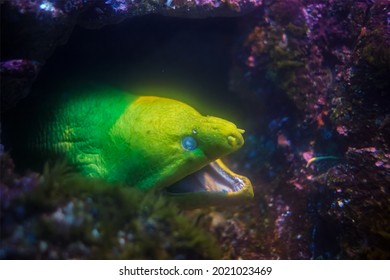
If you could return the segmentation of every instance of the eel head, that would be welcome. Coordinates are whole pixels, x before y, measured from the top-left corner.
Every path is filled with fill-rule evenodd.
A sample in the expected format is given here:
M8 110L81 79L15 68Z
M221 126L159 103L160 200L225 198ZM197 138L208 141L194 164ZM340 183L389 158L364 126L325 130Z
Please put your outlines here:
M132 174L128 177L136 180L128 182L142 189L158 188L185 206L194 207L227 203L249 199L253 197L253 191L251 183L248 178L234 173L222 162L220 158L241 148L244 143L243 134L244 130L237 128L235 124L226 120L211 116L203 116L193 108L184 103L172 99L144 96L137 99L128 109L126 113L128 120L124 119L123 123L133 122L128 132L127 140L132 148L132 155L136 150L138 155L136 162L138 166L132 168ZM131 135L138 135L132 138Z

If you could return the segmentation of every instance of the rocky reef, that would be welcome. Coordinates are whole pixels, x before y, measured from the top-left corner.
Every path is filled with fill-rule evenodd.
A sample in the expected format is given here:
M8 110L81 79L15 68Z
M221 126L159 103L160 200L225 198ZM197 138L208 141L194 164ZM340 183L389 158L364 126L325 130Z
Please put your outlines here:
M152 193L146 194L135 189L109 185L103 182L87 179L74 172L65 163L58 163L52 166L46 165L42 175L31 173L21 176L14 172L14 164L7 154L1 154L1 182L0 187L1 203L0 214L2 247L0 251L0 257L10 259L215 259L220 257L220 251L214 239L211 235L200 229L179 213L179 209L162 197Z
M212 16L236 16L248 13L262 4L262 0L246 0L242 1L232 0L204 0L200 1L156 0L141 1L123 0L72 0L56 1L44 0L40 1L18 0L6 1L1 1L1 18L2 22L1 29L2 42L7 42L2 45L2 53L0 65L2 98L1 103L3 111L13 106L21 99L27 95L39 71L58 45L66 43L73 29L77 25L93 29L120 22L128 18L151 14L196 18Z
M109 24L118 24L126 18L155 13L173 17L197 18L235 16L239 32L234 33L230 56L229 78L225 82L230 88L220 97L237 96L245 110L245 146L226 160L234 170L251 178L256 198L250 204L233 207L180 211L156 193L144 197L136 191L117 188L104 188L103 183L86 181L58 165L39 174L17 175L10 158L3 152L1 168L1 220L2 258L166 258L281 259L390 259L390 103L389 99L390 53L390 4L384 0L370 1L312 0L216 1L58 1L19 1L2 1L2 19L1 91L3 110L13 107L23 97L27 95L42 67L58 45L65 44L75 25L96 29Z
M247 35L236 55L236 65L231 74L232 89L257 104L251 109L262 108L261 121L257 118L251 119L253 133L247 141L246 154L239 159L245 164L248 173L259 177L257 193L258 200L251 210L255 220L265 220L266 224L256 227L254 222L249 228L261 234L255 238L262 249L255 253L256 257L294 259L298 258L325 259L388 259L390 255L389 220L390 155L389 146L389 83L386 79L390 73L389 3L384 1L264 1L261 13L247 20Z

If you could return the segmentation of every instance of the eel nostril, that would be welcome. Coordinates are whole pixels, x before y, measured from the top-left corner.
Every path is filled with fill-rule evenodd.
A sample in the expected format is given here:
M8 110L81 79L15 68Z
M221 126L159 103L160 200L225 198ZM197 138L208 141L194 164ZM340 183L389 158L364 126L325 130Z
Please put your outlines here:
M234 146L238 145L237 144L237 138L231 135L227 137L229 145Z

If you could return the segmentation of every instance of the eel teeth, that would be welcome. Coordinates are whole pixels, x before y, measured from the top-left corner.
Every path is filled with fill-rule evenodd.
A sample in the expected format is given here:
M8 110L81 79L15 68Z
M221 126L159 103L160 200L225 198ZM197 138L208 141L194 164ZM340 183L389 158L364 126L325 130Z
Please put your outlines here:
M194 173L189 175L183 179L169 187L165 190L169 193L176 194L182 193L197 192L212 192L233 193L240 192L244 187L246 183L243 179L243 177L234 173L230 170L219 160L211 162L211 163L200 170Z

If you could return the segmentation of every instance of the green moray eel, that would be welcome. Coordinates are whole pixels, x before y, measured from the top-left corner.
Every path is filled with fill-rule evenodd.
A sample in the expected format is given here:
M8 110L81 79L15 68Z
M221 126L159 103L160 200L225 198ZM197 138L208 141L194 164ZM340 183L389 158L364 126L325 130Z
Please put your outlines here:
M241 129L237 128L235 124L220 118L202 115L193 108L181 102L171 99L152 96L137 96L109 88L99 88L93 90L82 91L60 98L44 110L50 111L35 124L36 129L32 138L28 139L28 149L42 155L53 156L63 156L82 173L90 177L100 178L110 182L123 184L145 190L159 189L188 205L213 204L229 200L236 201L253 197L253 191L249 179L234 173L223 164L220 158L239 149L244 143Z

